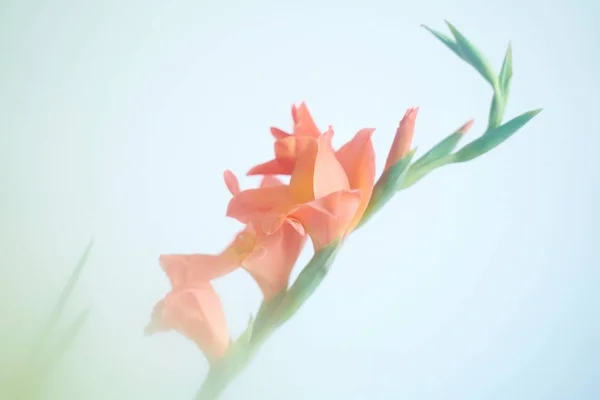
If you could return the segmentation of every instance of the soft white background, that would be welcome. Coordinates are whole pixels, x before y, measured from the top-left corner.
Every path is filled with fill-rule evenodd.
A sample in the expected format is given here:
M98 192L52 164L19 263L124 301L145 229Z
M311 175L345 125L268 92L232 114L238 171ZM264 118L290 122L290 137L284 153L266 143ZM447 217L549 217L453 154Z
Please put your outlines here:
M491 93L482 78L418 25L424 23L446 32L443 19L451 21L499 67L509 39L514 47L514 75L507 118L541 106L545 110L499 149L473 162L441 169L395 199L385 210L351 238L324 284L295 318L272 338L223 399L597 399L600 395L598 210L599 86L599 7L593 0L484 2L471 0L394 2L176 1L0 1L0 243L3 361L17 355L10 343L27 338L42 321L91 235L96 239L94 251L66 316L70 318L90 304L93 312L84 331L57 374L49 398L99 400L192 399L208 367L195 345L174 333L146 338L141 334L154 304L169 288L156 260L162 252L219 252L240 226L223 216L229 196L220 177L226 167L241 175L252 165L271 159L272 147L268 126L291 127L290 104L306 100L320 126L334 125L338 146L364 126L377 127L374 139L380 170L399 119L408 106L420 105L415 144L423 151L472 117L478 120L469 138L483 132ZM233 334L238 334L260 301L259 290L242 271L217 282ZM242 178L244 187L256 185L257 179Z

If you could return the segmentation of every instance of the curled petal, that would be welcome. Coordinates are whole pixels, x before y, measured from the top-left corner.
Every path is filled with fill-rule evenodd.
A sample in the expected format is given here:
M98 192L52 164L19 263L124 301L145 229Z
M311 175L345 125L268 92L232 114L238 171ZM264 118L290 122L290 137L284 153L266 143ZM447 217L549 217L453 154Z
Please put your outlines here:
M253 189L244 190L230 200L227 210L227 216L234 218L245 224L252 222L258 217L267 213L275 212L289 208L293 201L287 186L283 185L276 185Z
M331 134L324 134L317 138L307 142L305 147L302 152L298 155L295 167L290 180L289 188L297 204L304 203L325 196L336 191L349 189L349 185L348 178L342 166L339 162L331 145Z
M370 128L366 128L359 131L354 138L339 149L336 154L337 158L347 175L351 189L360 189L361 193L361 200L356 214L351 224L351 229L357 226L361 219L368 204L372 194L375 178L375 153L371 139L374 129Z
M146 334L174 330L182 334L197 344L206 356L210 362L214 362L224 354L229 346L230 340L222 304L217 294L209 283L203 283L192 287L175 290L170 293L154 307L151 320L145 330Z
M270 131L272 135L275 139L282 139L292 135L280 129L275 127L271 127L270 130Z
M256 236L250 226L236 235L232 242L223 252L217 255L205 254L178 254L162 255L159 260L160 264L170 280L173 288L183 287L196 282L207 282L230 273L240 266L243 260L258 250Z
M173 288L183 287L188 281L208 281L227 274L238 268L242 260L230 252L226 252L218 255L200 254L180 254L162 255L159 262L169 277Z
M303 101L298 107L294 109L293 114L293 118L295 123L294 130L294 135L299 136L304 136L319 137L321 133L315 123L305 103Z
M247 173L248 176L259 175L289 175L292 173L294 166L294 161L286 159L275 159L265 163L257 165L250 169Z
M231 193L231 194L235 196L237 194L241 191L240 188L239 182L237 178L233 172L229 170L225 170L223 175L225 183L228 189Z
M308 203L299 206L289 216L301 222L312 239L315 250L316 251L326 246L338 238L343 238L348 232L357 210L360 204L361 196L360 190L346 190L332 193L326 196Z
M259 246L263 247L265 251L264 255L259 258L251 256L243 262L243 266L252 276L259 286L266 300L268 300L282 291L287 288L289 280L290 274L306 241L306 237L298 232L295 227L288 223L284 223L278 231L272 236L277 236L279 240L264 244L259 240Z

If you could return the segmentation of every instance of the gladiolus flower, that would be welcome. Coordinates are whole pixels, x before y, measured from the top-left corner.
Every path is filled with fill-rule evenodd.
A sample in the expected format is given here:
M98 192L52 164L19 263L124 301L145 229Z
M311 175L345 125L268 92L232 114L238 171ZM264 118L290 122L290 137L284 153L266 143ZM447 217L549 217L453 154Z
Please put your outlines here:
M237 219L244 223L258 225L267 233L276 231L285 222L300 223L311 237L316 250L347 234L359 221L371 195L375 173L374 156L371 140L372 129L359 131L353 140L336 153L331 146L332 130L317 136L294 136L295 146L294 156L289 158L293 163L290 184L242 191L231 200L228 207L227 215ZM263 173L282 173L271 170ZM309 131L318 133L318 128ZM287 140L292 137L287 137L280 140Z
M300 224L290 220L283 224L275 230L266 234L260 229L256 229L251 222L241 231L224 251L217 255L205 254L184 254L164 255L160 257L160 262L166 270L177 269L185 271L188 280L207 282L227 274L242 266L252 276L259 286L265 298L269 299L277 294L287 287L291 271L306 241L304 229ZM234 196L240 193L239 182L232 172L226 171L224 175L226 185ZM275 177L265 177L261 184L261 188L283 187L282 183Z
M412 142L417 114L419 109L417 108L408 109L399 124L389 153L386 162L385 168L386 170L399 161L409 152Z
M291 108L294 125L294 134L288 134L276 128L270 129L276 139L275 147L275 159L251 169L247 175L293 175L290 185L306 186L302 189L292 188L297 193L310 193L308 186L317 184L323 186L341 184L336 187L340 190L358 190L360 198L353 217L348 221L337 220L337 228L317 237L316 229L307 228L312 231L313 240L317 239L317 248L329 243L336 234L342 235L352 230L358 225L371 197L375 174L375 155L371 139L374 129L367 128L359 131L352 140L335 152L335 161L332 156L331 140L333 133L331 125L327 131L321 134L304 102L298 107ZM322 194L316 189L315 195L297 196L293 207L301 203L319 199ZM314 212L308 215L300 209L300 213L311 220L313 224L321 225L314 218ZM307 164L296 169L299 157L305 152L304 162ZM314 155L315 147L322 153L318 158ZM344 195L339 195L345 197L345 202L355 202ZM317 163L320 164L311 169L310 165Z

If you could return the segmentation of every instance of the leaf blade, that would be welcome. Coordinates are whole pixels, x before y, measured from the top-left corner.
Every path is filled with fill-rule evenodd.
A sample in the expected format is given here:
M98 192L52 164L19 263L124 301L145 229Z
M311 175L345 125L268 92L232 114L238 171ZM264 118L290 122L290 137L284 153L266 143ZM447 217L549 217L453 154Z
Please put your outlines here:
M498 80L490 64L480 51L455 27L450 22L445 21L454 37L456 43L458 47L463 59L473 67L491 84L494 89L498 86Z
M493 130L488 134L480 137L468 144L453 155L452 163L457 163L469 161L488 152L508 139L534 117L542 111L542 109L535 110L532 110L522 114Z

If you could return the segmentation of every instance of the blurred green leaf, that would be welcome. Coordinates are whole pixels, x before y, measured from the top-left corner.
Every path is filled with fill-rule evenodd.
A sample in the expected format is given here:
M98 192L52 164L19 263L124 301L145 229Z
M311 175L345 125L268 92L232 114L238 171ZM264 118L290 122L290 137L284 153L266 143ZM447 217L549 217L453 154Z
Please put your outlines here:
M79 335L80 332L88 318L91 309L87 308L74 320L66 331L62 336L54 348L52 348L50 354L43 364L43 370L46 374L55 368L60 360L73 344Z
M534 117L543 109L537 109L525 113L513 119L489 132L489 134L478 138L461 149L452 156L452 162L457 163L469 161L489 151L505 141Z
M93 238L89 243L67 282L61 293L59 298L43 331L42 338L47 337L55 327L66 305L66 304L76 285L87 261L93 245Z

